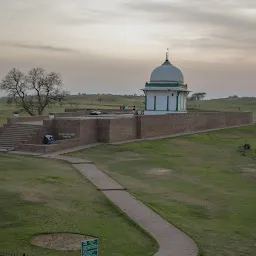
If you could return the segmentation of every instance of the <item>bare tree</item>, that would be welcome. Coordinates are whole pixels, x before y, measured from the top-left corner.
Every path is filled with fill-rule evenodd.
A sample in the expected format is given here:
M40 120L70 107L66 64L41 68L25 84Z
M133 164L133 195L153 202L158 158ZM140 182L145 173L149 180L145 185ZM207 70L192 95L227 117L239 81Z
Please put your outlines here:
M56 102L60 102L64 99L67 94L62 88L62 81L59 74L54 72L46 73L44 69L40 68L35 68L31 70L26 74L23 73L17 69L12 69L0 83L0 88L8 93L8 102L15 102L18 107L23 108L26 112L32 116L37 115L42 115L45 109L48 105Z

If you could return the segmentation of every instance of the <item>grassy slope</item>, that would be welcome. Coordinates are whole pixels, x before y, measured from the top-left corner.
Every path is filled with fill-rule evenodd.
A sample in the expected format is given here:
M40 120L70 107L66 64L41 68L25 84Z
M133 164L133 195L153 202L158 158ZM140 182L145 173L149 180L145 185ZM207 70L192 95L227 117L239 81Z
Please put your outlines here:
M62 162L51 160L46 160L0 153L0 251L17 251L21 253L30 252L36 255L79 255L79 252L61 252L45 249L29 245L29 241L34 234L46 232L75 232L99 237L100 241L100 255L104 256L145 255L152 255L156 248L156 244L123 215L91 184L70 166Z
M197 108L206 110L231 111L249 111L253 112L254 116L254 119L256 119L256 99L254 98L240 98L236 99L218 99L210 100L196 101L188 102L188 107Z
M54 107L53 105L45 109L45 114L48 114L50 112L64 112L64 108L89 108L102 109L115 108L119 109L119 106L124 104L129 106L130 108L135 105L136 107L141 108L143 107L143 103L144 99L141 97L128 96L114 95L99 95L78 95L70 96L66 99L65 103L60 107L57 103ZM5 100L0 98L0 126L6 122L7 117L11 117L13 111L17 110L14 104L10 105L6 104ZM27 115L24 111L20 116ZM101 98L101 102L100 103L99 98Z
M45 114L48 114L50 112L63 112L65 108L94 108L98 109L111 108L119 108L120 105L124 104L130 107L134 105L138 108L144 108L144 98L142 97L127 96L115 95L96 95L74 95L67 98L65 103L61 107L57 105L55 106L50 106L45 110ZM188 101L188 108L193 108L203 110L213 110L236 111L245 111L251 111L254 113L254 117L256 120L256 99L248 98L242 98L238 99L222 99L199 101ZM11 116L13 111L18 109L16 109L15 105L7 105L3 99L0 99L0 126L6 122L6 118ZM26 113L21 113L21 115L26 115ZM99 99L100 97L102 101L100 103Z
M111 145L102 146L75 153L75 156L84 157L95 161L97 165L126 187L138 198L161 214L165 218L176 225L190 235L200 247L201 255L214 256L229 256L256 255L256 214L256 161L248 156L242 156L236 151L238 146L245 143L249 143L256 149L256 126L249 126L243 128L231 129L156 141L146 141L115 146ZM162 168L165 170L156 170L152 168Z

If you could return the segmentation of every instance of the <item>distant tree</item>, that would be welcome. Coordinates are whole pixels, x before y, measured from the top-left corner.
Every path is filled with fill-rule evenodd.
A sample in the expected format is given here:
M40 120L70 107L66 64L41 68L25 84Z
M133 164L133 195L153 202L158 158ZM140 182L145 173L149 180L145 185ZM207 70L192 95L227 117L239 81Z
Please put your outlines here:
M233 96L229 96L228 98L240 98L236 95L231 95Z
M200 93L195 93L191 95L188 99L193 101L194 100L201 100L205 98L206 94L205 92L198 92Z
M68 103L70 106L71 107L76 106L78 104L76 102L70 101L72 102L68 102Z
M7 97L6 102L8 104L12 104L13 103L12 99Z
M63 101L58 102L60 107L62 107L66 104L65 100L61 100Z
M45 109L49 104L53 104L55 102L61 102L65 98L68 93L61 89L62 85L62 81L59 74L54 72L46 73L44 69L40 68L34 68L26 74L23 73L17 69L12 69L0 83L0 88L8 93L8 102L10 103L15 102L18 107L23 109L32 116L37 115L42 115Z
M99 96L98 99L99 102L101 103L103 99L101 99L103 98Z

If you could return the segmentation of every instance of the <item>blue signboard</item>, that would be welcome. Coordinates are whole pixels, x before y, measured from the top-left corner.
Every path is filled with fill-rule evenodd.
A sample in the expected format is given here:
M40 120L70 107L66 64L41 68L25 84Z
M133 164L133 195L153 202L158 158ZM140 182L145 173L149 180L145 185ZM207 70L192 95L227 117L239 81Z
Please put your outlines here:
M81 241L81 256L98 256L98 240L97 238L95 239L88 240L84 241Z

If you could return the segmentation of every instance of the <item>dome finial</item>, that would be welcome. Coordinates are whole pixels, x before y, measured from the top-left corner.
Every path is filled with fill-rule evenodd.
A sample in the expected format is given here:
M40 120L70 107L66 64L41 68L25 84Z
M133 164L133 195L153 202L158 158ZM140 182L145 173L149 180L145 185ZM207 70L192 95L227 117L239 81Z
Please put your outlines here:
M167 48L166 55L166 61L169 61L169 48Z

